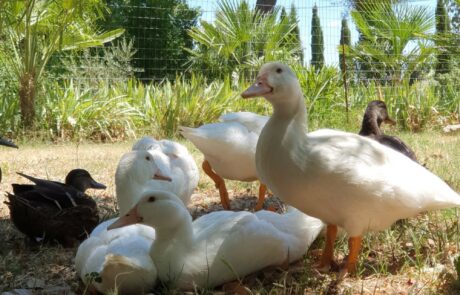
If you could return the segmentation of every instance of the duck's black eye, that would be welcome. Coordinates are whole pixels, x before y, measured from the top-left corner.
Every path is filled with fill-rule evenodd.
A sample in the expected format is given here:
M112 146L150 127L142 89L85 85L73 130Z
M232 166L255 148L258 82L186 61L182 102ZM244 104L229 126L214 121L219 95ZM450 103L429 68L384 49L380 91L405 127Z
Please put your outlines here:
M155 196L152 196L148 198L148 202L154 202L156 200Z
M145 158L148 162L149 161L151 160L150 156L146 156Z
M276 71L278 73L282 73L283 70L281 68L277 68Z

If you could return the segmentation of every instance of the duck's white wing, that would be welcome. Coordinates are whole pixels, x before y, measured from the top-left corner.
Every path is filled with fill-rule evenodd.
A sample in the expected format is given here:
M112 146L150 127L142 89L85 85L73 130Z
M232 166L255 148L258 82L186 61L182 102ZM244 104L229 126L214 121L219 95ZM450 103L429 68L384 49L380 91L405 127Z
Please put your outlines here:
M324 227L324 223L318 219L305 214L293 207L289 207L287 212L283 214L274 213L270 211L262 210L255 212L255 214L261 222L266 222L274 226L279 233L283 235L284 239L289 242L289 259L291 262L299 259L305 253Z
M258 134L251 132L243 125L237 122L223 122L204 125L196 128L181 127L181 134L192 142L204 155L218 175L224 178L229 179L248 181L256 179L257 175L255 167L255 151L258 138Z
M321 162L326 164L321 168L331 173L334 172L339 175L346 175L347 181L368 187L369 191L374 186L380 186L385 198L392 198L405 206L411 207L428 206L432 209L442 208L448 204L460 204L460 197L442 180L427 169L398 152L373 140L349 133L329 130L326 134L309 134L308 138L311 151L309 157L314 163L321 158ZM304 165L309 160L303 159Z
M199 218L193 224L195 238L195 252L187 263L187 270L194 269L191 273L198 274L193 278L187 278L201 285L213 287L227 281L235 279L263 269L268 266L280 265L287 261L299 260L307 250L312 241L316 238L322 227L321 221L307 216L295 210L284 215L266 211L260 211L255 214L247 212L237 212L225 211L212 213Z
M259 134L265 125L269 118L268 116L259 115L254 113L248 112L231 112L223 115L219 118L220 121L225 122L237 122L245 126L249 131L254 133Z
M368 230L382 230L398 219L412 216L422 211L445 208L460 205L460 197L437 176L400 153L369 139L354 134L331 130L323 130L310 133L304 141L286 143L284 151L278 151L279 159L271 173L271 179L278 172L278 179L271 183L275 195L279 195L287 202L305 212L333 224L341 224L350 235L359 235Z
M156 279L157 273L156 269L150 256L150 251L155 235L154 229L148 226L137 224L132 225L122 228L107 231L107 227L116 219L112 219L102 223L92 232L91 236L80 245L77 252L75 260L77 272L83 281L88 282L89 278L88 275L95 272L100 274L103 278L101 283L94 283L95 287L101 292L106 292L113 289L117 280L119 276L118 284L123 280L121 288L129 293L131 290L148 289L152 287Z

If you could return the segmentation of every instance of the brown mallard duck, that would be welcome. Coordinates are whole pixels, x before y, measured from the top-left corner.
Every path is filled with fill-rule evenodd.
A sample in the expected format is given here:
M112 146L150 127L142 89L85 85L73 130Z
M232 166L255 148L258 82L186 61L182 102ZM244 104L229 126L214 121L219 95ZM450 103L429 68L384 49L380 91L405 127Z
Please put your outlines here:
M365 111L364 117L363 118L361 130L359 131L359 135L365 136L374 139L382 144L394 149L402 153L408 157L416 162L418 162L415 154L412 149L399 138L395 136L386 135L381 131L380 127L383 122L393 125L397 123L389 117L386 104L382 101L378 100L374 100L369 102Z
M37 178L21 173L17 173L35 183L33 184L12 184L14 194L8 193L8 201L5 202L8 206L10 210L10 217L16 228L36 242L55 240L65 246L73 246L76 241L84 239L93 229L99 222L98 209L95 201L84 192L89 188L98 189L105 189L106 186L95 181L87 171L83 169L74 169L68 173L64 183Z

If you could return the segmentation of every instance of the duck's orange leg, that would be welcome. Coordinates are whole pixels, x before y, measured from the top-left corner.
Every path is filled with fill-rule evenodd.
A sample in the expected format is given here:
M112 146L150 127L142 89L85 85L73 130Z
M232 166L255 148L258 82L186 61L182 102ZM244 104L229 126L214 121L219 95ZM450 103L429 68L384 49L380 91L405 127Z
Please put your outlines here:
M323 251L318 269L321 271L328 271L330 267L332 260L333 260L334 244L336 238L337 232L337 226L335 225L327 225L326 242L325 247Z
M362 237L360 236L356 236L358 237L350 237L348 241L349 251L349 253L346 261L340 272L342 277L343 276L347 273L347 272L351 274L355 274L357 265L357 262L359 255L361 247Z
M202 167L205 173L214 181L214 182L217 189L218 187L222 205L225 210L229 210L230 208L230 202L227 190L225 184L225 182L222 177L221 177L214 172L211 166L207 160L203 160Z
M265 198L266 193L267 189L266 185L265 185L261 183L260 184L259 188L258 201L255 207L255 211L258 211L262 209L264 204Z

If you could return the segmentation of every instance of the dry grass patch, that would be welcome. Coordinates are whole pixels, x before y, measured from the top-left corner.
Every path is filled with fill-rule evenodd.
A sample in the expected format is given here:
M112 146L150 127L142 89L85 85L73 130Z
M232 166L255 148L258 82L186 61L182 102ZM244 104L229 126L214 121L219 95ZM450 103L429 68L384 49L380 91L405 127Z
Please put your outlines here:
M366 234L359 269L361 275L337 282L336 273L320 274L312 266L318 261L324 241L321 237L313 244L304 261L293 264L287 269L270 269L244 279L242 283L248 294L459 294L452 258L457 255L459 243L458 214L457 210L445 210L422 215L397 224L384 232ZM22 143L19 150L1 148L2 159L0 165L3 171L3 181L0 185L2 192L11 191L11 183L26 183L24 179L14 172L19 171L36 176L62 181L69 170L79 167L87 169L96 180L109 186L106 191L89 191L99 204L102 217L106 218L116 215L114 176L116 166L122 154L130 150L132 142L107 144L82 143L50 144L34 144ZM85 288L76 275L74 268L75 248L66 249L55 245L45 245L33 248L26 241L21 233L16 230L9 220L8 210L2 201L0 205L0 234L2 242L0 249L0 292L15 289L32 289L37 294L84 294ZM399 134L416 152L418 157L431 170L449 182L456 190L460 190L460 136L444 135L431 132L416 134L403 133ZM196 217L211 211L221 210L218 192L209 178L202 172L197 192L193 195L190 211ZM236 210L250 210L255 206L259 183L244 183L227 181L227 186L232 197L232 207ZM346 236L340 236L335 254L340 260L347 253ZM190 149L199 167L203 157L190 143L181 141ZM176 291L160 287L155 290L156 294L181 293ZM270 198L266 205L282 208L282 204L275 198ZM199 294L216 292L201 290Z

